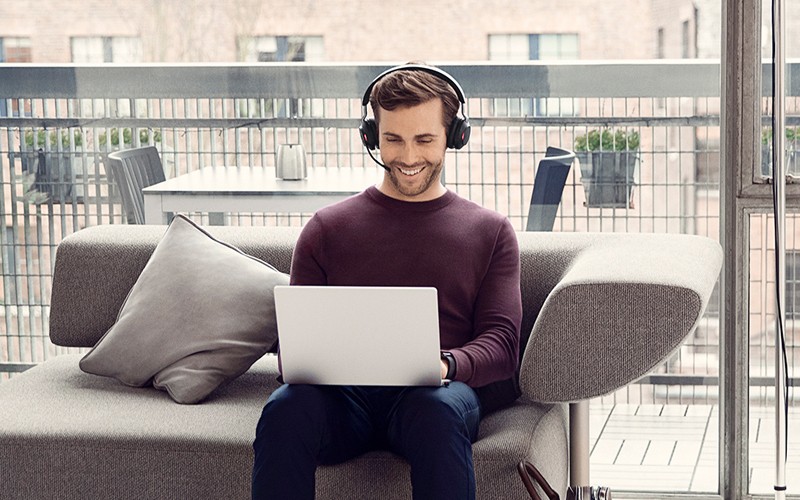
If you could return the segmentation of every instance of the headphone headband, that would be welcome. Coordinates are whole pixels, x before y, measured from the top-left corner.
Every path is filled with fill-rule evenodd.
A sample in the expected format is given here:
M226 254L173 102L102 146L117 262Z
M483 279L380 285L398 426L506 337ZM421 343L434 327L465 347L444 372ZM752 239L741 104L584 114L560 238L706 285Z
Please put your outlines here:
M435 67L417 64L407 64L387 69L378 75L368 86L362 99L362 114L359 132L362 141L368 152L377 148L379 143L378 132L378 126L375 120L367 117L367 107L369 103L372 91L377 82L390 73L407 70L421 71L432 75L447 83L455 92L461 104L461 117L456 116L446 128L446 144L448 148L461 149L469 140L471 128L465 111L466 103L465 95L459 83L446 72ZM387 166L377 162L385 168Z
M372 90L378 81L389 74L400 71L411 70L416 70L425 72L438 77L450 85L456 93L459 100L462 104L466 103L465 95L459 83L450 75L441 69L430 66L415 64L407 64L387 69L378 75L373 80L366 89L362 101L362 106L368 106Z

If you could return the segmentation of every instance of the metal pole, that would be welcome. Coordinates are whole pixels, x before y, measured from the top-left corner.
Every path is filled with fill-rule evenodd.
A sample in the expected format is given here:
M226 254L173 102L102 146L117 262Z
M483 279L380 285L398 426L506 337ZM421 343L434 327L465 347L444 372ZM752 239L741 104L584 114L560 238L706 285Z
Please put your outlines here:
M589 400L584 400L569 404L569 411L570 417L569 421L570 437L570 485L575 486L584 486L590 484L590 404Z
M777 305L775 350L775 403L776 443L775 496L776 500L785 500L786 441L785 394L785 375L782 343L785 320L785 292L786 288L785 265L785 227L786 207L785 190L786 186L785 165L785 56L784 52L785 40L785 31L783 23L784 7L784 0L773 0L773 90L773 177L774 187L776 246L775 253L776 265L776 283Z

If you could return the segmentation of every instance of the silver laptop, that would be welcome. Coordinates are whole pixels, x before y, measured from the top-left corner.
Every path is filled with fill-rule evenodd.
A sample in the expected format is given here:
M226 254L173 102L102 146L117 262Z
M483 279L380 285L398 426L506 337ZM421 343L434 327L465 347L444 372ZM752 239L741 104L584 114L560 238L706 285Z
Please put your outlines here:
M288 383L347 385L411 386L418 385L441 386L439 324L437 294L436 288L304 286L276 286L274 291L283 379Z

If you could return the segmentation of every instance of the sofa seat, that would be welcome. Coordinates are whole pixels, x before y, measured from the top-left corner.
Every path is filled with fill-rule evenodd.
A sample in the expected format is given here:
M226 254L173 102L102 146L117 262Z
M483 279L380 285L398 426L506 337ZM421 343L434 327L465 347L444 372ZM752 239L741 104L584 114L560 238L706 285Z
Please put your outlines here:
M149 388L128 387L112 379L86 374L77 367L81 354L69 354L56 357L14 377L14 383L0 383L0 422L0 463L13 463L15 467L0 469L0 497L11 500L108 498L113 499L249 499L253 433L263 405L269 394L278 387L276 356L268 354L255 363L248 372L220 388L200 405L178 405L164 392ZM515 463L509 456L539 460L537 450L564 449L553 471L566 469L567 413L564 404L518 404L485 417L473 450L480 498L518 498L524 493L516 477ZM390 452L377 451L341 465L321 467L318 471L318 499L391 499L410 498L409 468L405 461ZM342 481L343 475L354 479Z

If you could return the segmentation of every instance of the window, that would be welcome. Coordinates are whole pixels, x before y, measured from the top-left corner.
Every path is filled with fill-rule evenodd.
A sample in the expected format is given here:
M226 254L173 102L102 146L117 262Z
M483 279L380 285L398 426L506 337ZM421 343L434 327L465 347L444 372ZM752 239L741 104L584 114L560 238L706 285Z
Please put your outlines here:
M257 37L240 37L239 42L239 49L240 59L245 62L281 62L320 61L324 59L323 40L321 36L259 36Z
M76 63L136 63L142 61L142 53L141 40L137 37L72 37L71 42L71 49L72 61Z
M30 39L19 37L7 37L5 38L0 38L0 62L16 63L21 62L32 62Z
M489 36L489 60L494 61L554 60L575 59L579 58L578 34L499 34ZM531 99L524 98L510 100L494 99L494 115L499 116L518 116L531 115L570 116L575 115L575 102L571 99L547 98Z
M246 62L312 62L324 60L323 36L257 36L255 37L240 37L238 41L239 60ZM275 102L251 99L238 99L237 104L237 112L239 116L258 117L319 116L323 116L323 99L297 99L279 100Z
M32 59L30 39L19 37L8 37L4 38L0 37L0 63L10 63L31 62ZM9 105L10 107L12 116L19 116L19 100L0 99L0 116L9 116ZM25 104L26 112L30 113L30 101L28 100Z

